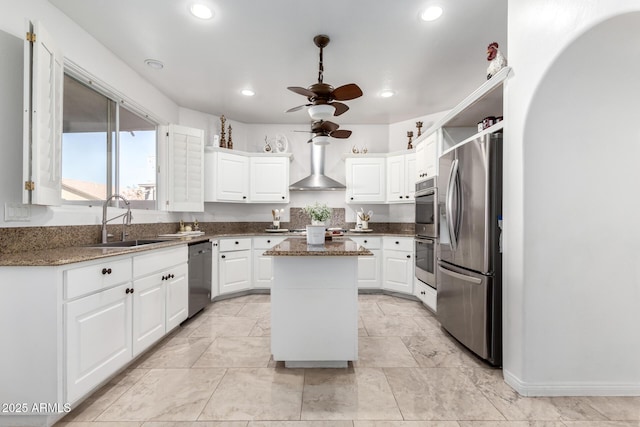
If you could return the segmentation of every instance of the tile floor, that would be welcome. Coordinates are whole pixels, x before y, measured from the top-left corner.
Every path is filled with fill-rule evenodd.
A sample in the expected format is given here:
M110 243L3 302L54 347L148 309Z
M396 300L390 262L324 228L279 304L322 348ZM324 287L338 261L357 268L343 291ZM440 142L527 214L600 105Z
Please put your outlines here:
M520 396L502 381L501 371L483 364L456 343L441 330L437 321L420 303L390 296L365 294L359 296L359 360L347 369L287 369L270 359L270 304L268 295L249 295L210 304L206 310L160 342L129 369L112 380L59 422L56 427L451 427L640 427L640 397L525 398Z

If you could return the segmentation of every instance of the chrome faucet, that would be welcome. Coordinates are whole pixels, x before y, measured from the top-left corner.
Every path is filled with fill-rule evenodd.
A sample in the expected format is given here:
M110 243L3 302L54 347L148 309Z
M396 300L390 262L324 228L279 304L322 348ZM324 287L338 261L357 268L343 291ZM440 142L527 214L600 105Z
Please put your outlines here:
M124 241L126 236L125 226L131 225L132 216L131 212L130 203L127 199L122 196L118 194L114 194L105 200L103 206L102 229L102 243L107 243L109 235L107 234L107 230L106 226L108 222L118 218L123 217L123 224L121 240ZM107 208L110 201L116 198L122 199L125 203L127 208L127 213L121 214L107 220Z

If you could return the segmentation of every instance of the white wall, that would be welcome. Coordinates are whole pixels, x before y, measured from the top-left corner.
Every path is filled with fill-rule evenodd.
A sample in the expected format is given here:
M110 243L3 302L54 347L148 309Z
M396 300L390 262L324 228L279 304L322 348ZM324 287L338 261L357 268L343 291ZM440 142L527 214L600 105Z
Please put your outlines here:
M420 121L424 122L421 130L423 134L436 123L447 114L451 110L446 110L441 112L421 116L408 120L391 124L388 129L389 151L397 151L406 149L408 141L407 131L413 131L414 138L412 139L415 141L417 134L416 122ZM458 100L452 100L453 103L452 108L459 103L462 99Z
M506 381L524 395L579 395L640 394L640 309L640 228L636 225L640 204L637 187L640 177L637 161L640 156L640 133L637 128L640 64L640 4L633 0L602 2L532 0L509 2L509 60L514 72L506 86L506 95L504 227L504 373Z

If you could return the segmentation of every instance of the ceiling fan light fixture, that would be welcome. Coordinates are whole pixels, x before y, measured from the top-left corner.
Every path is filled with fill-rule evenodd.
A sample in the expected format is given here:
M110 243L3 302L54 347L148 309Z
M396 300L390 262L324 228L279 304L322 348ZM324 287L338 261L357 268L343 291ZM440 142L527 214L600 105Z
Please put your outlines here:
M313 105L308 108L308 113L312 120L328 120L334 115L335 111L335 107L331 105L327 104L321 104L317 105Z
M313 144L318 145L329 145L330 141L330 137L326 135L320 135L313 137L312 142L313 140Z
M200 19L207 20L213 18L213 11L209 7L204 4L200 3L193 3L190 7L190 12L196 17Z
M396 93L392 90L384 90L380 92L380 97L385 98L389 98L394 96L395 94Z
M441 7L437 6L430 6L425 9L420 16L423 21L429 22L434 21L439 18L443 14L443 10Z

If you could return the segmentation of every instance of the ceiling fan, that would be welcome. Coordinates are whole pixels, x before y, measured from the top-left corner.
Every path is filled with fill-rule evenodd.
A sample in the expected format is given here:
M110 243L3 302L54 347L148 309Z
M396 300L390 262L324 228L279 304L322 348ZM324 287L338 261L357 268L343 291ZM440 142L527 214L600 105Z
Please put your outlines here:
M338 116L346 112L349 108L345 103L335 101L345 101L354 99L363 95L362 91L357 84L353 83L348 84L335 88L328 84L323 82L323 48L327 46L330 40L328 36L324 35L316 35L313 40L316 46L320 48L319 57L319 65L318 82L313 84L307 88L293 86L286 88L296 93L307 97L309 103L292 108L285 112L293 112L309 106L308 112L312 119L317 120L325 120L333 116Z
M329 137L343 139L348 138L353 132L349 130L339 129L339 125L329 121L319 120L312 123L310 133L314 134L307 142L308 144L312 142L317 145L325 145L329 144Z

